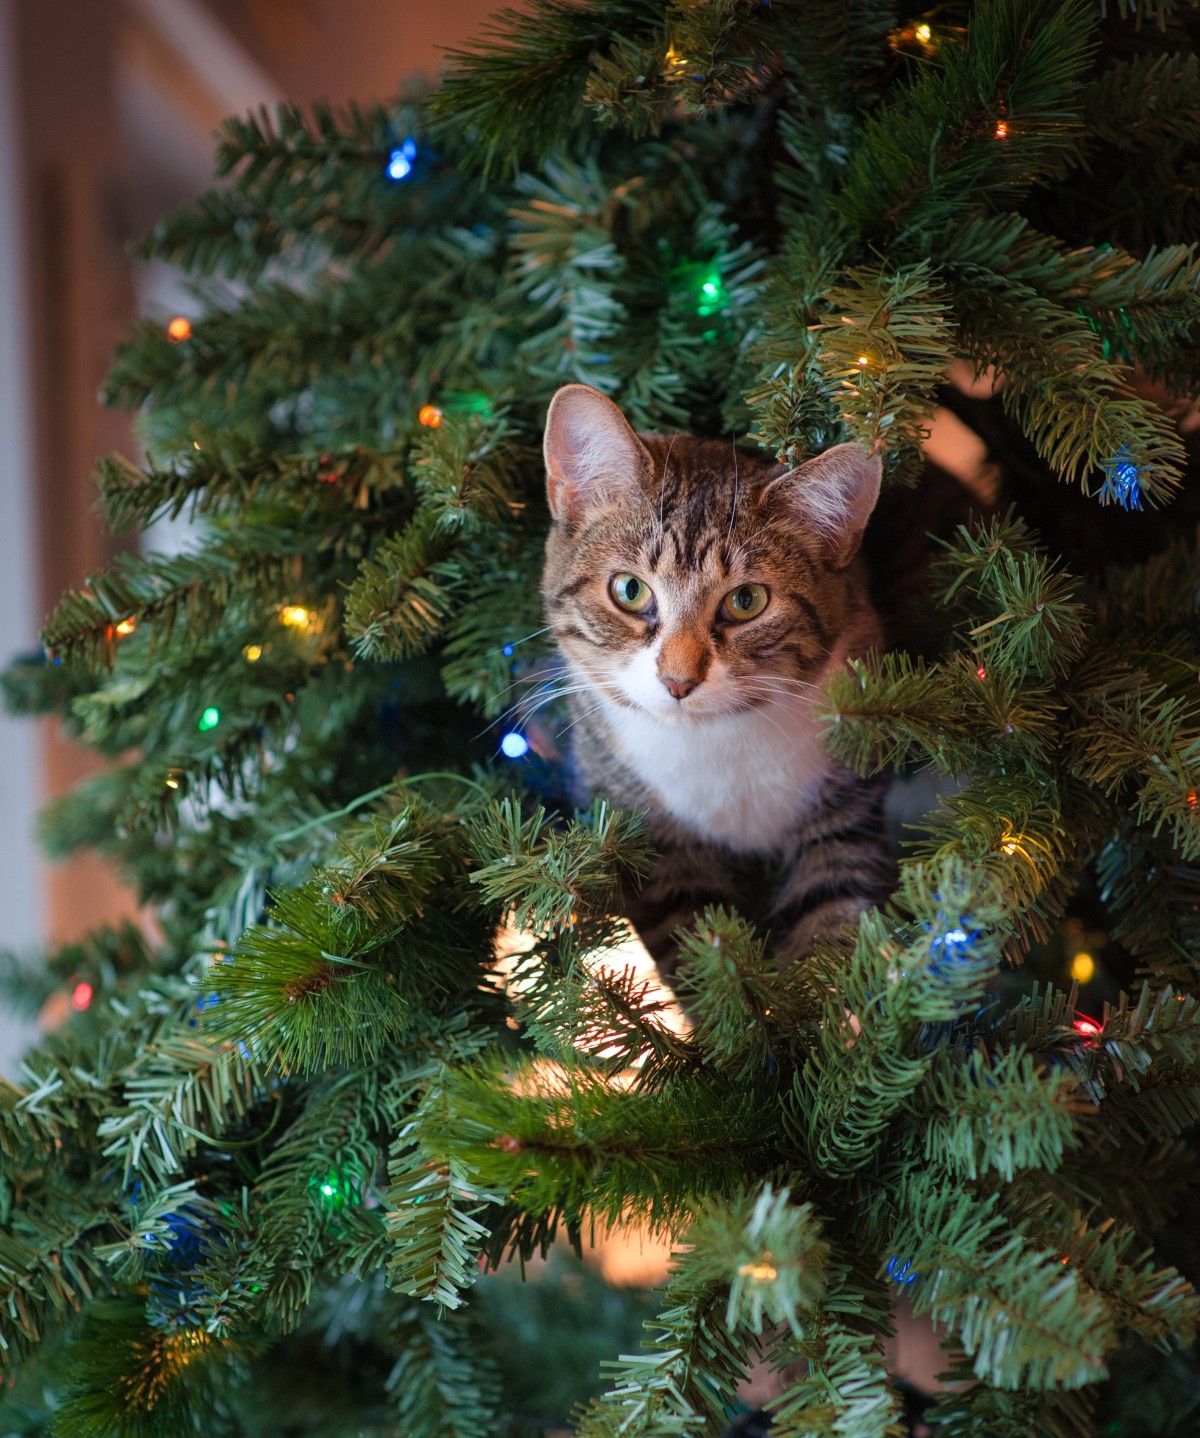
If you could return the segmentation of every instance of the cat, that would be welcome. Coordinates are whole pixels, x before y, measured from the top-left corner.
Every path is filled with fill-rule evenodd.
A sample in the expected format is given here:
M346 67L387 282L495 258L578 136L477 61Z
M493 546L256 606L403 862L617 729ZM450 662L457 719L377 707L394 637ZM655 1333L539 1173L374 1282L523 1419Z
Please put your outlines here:
M789 964L889 895L894 875L882 820L887 778L862 779L836 761L823 745L822 685L851 658L882 647L883 634L859 546L880 492L881 462L854 444L842 444L792 469L723 441L635 433L616 404L592 387L571 383L554 394L545 424L544 451L550 516L542 588L548 626L567 675L576 801L599 795L645 815L657 859L639 892L628 895L627 914L668 982L678 962L673 935L711 903L764 912L778 963ZM765 906L759 906L765 875L776 882Z

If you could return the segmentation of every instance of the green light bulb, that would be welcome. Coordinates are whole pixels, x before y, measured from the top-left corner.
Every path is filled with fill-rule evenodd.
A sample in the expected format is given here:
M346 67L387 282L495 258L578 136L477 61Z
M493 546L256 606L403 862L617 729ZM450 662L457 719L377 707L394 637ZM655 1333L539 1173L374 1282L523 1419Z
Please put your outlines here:
M719 270L713 269L700 281L697 313L702 316L712 315L723 308L726 298L726 292Z
M197 727L200 732L210 731L220 723L220 711L215 707L209 706L204 709L197 723Z

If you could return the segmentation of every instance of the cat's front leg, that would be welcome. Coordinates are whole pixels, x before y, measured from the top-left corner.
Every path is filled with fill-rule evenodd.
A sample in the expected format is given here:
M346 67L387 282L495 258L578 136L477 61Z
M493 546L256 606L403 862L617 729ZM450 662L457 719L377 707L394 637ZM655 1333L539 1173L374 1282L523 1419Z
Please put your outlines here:
M788 854L786 876L769 914L774 950L781 964L789 964L809 954L818 938L835 935L870 908L886 900L895 884L895 867L887 848L883 810L888 784L886 775L864 781L844 770L828 782L818 804L793 835Z
M697 915L710 906L739 907L745 898L745 876L733 856L717 846L694 843L668 843L659 838L654 864L638 891L627 896L626 911L641 940L653 958L664 982L674 985L680 958L675 936L678 930L691 927Z

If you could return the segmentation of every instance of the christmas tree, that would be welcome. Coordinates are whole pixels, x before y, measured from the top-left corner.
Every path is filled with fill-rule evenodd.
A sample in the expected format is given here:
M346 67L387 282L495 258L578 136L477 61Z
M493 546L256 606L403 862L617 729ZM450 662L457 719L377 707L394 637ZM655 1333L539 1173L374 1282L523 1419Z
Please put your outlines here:
M77 1009L0 1088L0 1430L71 1438L209 1435L485 1435L539 1431L513 1390L518 1313L541 1357L565 1327L552 1284L521 1286L518 1266L636 1220L678 1245L641 1347L625 1335L573 1421L580 1438L721 1434L752 1366L778 1369L770 1433L868 1438L903 1432L904 1401L880 1348L899 1298L937 1324L955 1382L925 1416L946 1437L1193 1433L1200 1418L1194 1129L1200 1106L1200 574L1196 546L1200 491L1178 420L1200 377L1200 73L1193 13L1180 3L946 3L919 15L880 0L535 0L457 61L441 91L386 110L284 110L228 122L217 150L221 185L155 230L143 250L194 275L194 313L141 325L117 357L107 399L140 412L147 462L103 459L97 475L109 524L124 530L186 512L198 528L184 553L123 559L66 595L45 628L46 655L9 671L9 703L58 716L112 764L45 816L53 853L92 846L115 860L155 920L4 968L6 990L31 1009L65 987ZM790 462L851 439L883 456L886 486L921 529L922 443L938 406L980 435L1004 477L1002 503L940 544L913 645L854 662L827 692L827 745L861 773L933 771L943 781L923 820L902 834L894 898L781 972L766 933L737 911L704 911L683 938L686 1027L612 953L648 850L638 814L566 807L537 581L547 521L539 443L549 398L570 380L614 396L637 429L739 439Z

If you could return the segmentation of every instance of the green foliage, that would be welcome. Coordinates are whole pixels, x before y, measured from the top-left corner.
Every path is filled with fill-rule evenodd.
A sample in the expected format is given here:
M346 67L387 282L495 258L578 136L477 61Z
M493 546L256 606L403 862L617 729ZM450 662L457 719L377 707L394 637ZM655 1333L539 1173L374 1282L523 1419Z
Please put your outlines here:
M706 911L692 930L681 934L682 975L676 991L687 1006L694 1025L693 1041L707 1061L736 1079L748 1079L766 1067L774 1028L786 1026L788 993L775 965L767 955L765 942L744 919L719 909ZM783 1023L767 1023L776 1013Z
M926 265L894 276L867 269L849 269L842 284L828 289L824 298L836 317L822 325L818 361L829 400L837 403L851 437L871 451L910 450L908 472L915 473L920 442L928 432L926 423L933 410L935 385L944 381L953 353L950 337L945 331L947 306Z
M393 1180L389 1193L389 1231L398 1251L392 1270L393 1281L402 1293L433 1300L443 1309L456 1309L464 1303L463 1293L477 1277L479 1250L489 1231L473 1216L490 1196L476 1191L462 1165L450 1163L441 1169L411 1137L409 1129L401 1132L394 1144L389 1169Z
M419 1438L467 1438L496 1429L499 1396L499 1376L497 1364L480 1350L468 1328L435 1319L430 1312L417 1312L411 1337L401 1352L386 1382L392 1400L396 1431Z
M935 1192L927 1176L908 1179L899 1199L904 1215L897 1238L920 1277L911 1292L916 1311L930 1310L935 1320L952 1326L978 1377L997 1387L1074 1388L1103 1375L1103 1354L1109 1336L1103 1304L1081 1284L1076 1273L1054 1253L1037 1250L1009 1229L995 1198L985 1199L943 1188Z
M515 964L512 975L512 1003L514 1015L540 1054L569 1063L588 1059L614 1075L636 1067L641 1085L653 1085L702 1062L701 1046L675 1033L669 1024L669 1001L630 965L621 969L579 956L621 941L627 936L624 924L598 925L584 921L560 933L550 932Z
M544 1415L566 1414L599 1394L602 1386L600 1364L617 1352L632 1351L639 1343L641 1323L655 1314L654 1297L642 1288L613 1287L591 1266L576 1259L563 1244L556 1246L536 1274L510 1263L484 1278L471 1299L474 1307L481 1310L491 1335L488 1347L499 1364L508 1409L536 1429Z
M698 1275L707 1267L713 1278L726 1282L729 1292L726 1320L732 1327L762 1335L765 1326L787 1325L796 1335L804 1331L806 1317L823 1299L829 1246L822 1238L811 1205L793 1206L787 1189L775 1193L768 1183L753 1197L728 1206L710 1203L699 1208L687 1236L693 1250L688 1261Z
M1077 1080L1065 1069L1040 1071L1032 1055L1013 1048L994 1064L979 1050L961 1067L942 1058L927 1080L931 1096L935 1095L936 1114L923 1131L925 1157L956 1171L965 1179L975 1180L988 1168L1010 1183L1018 1171L1033 1168L1053 1173L1061 1164L1065 1152L1079 1144L1075 1115L1092 1107L1077 1096Z
M720 1434L752 1366L774 1369L773 1433L891 1438L903 1420L882 1344L896 1296L935 1319L959 1380L935 1408L944 1434L1081 1438L1111 1413L1133 1435L1195 1427L1196 1262L1188 1231L1200 1113L1200 643L1195 477L1171 407L1197 383L1200 75L1177 7L994 0L910 15L891 4L728 0L534 0L456 62L433 100L342 111L288 106L226 122L218 142L219 187L157 227L140 252L191 271L188 338L147 318L119 351L107 397L139 410L145 460L101 459L99 493L114 530L187 516L197 529L184 553L127 555L65 594L43 636L52 662L27 657L4 678L11 707L57 720L112 766L51 808L43 834L56 855L94 848L117 865L155 919L0 964L5 998L32 1014L84 981L94 996L0 1085L0 1427L23 1434L462 1436L561 1428L576 1394L580 1438ZM543 630L541 425L551 393L572 380L611 394L638 428L760 443L790 465L848 438L881 455L895 506L876 547L903 554L938 527L920 646L855 656L815 699L828 752L854 770L931 769L933 810L901 834L893 899L782 971L759 896L698 913L677 936L679 1013L629 960L626 902L651 865L652 824L599 798L576 810L562 687ZM512 1381L513 1345L545 1367L564 1292L515 1286L549 1254L635 1220L675 1246L674 1265L640 1353L622 1325L643 1298L596 1303L622 1315L599 1397L595 1343L553 1350L572 1382ZM954 528L920 453L941 408L960 416L1004 472L1000 510ZM1057 982L1083 942L1101 962L1084 995ZM519 761L493 752L511 729L530 745ZM388 179L390 155L408 140L412 173Z
M978 11L960 46L947 39L939 45L938 64L924 68L915 80L868 120L850 162L838 208L855 227L874 239L893 231L901 245L910 233L926 227L948 228L952 222L985 207L1009 208L1074 150L1080 125L1075 111L1092 45L1093 15L1084 3L1065 3L1048 12L1023 0L1001 0Z
M808 1366L803 1377L790 1383L781 1396L772 1402L772 1430L787 1438L799 1438L803 1435L847 1434L857 1438L890 1438L899 1432L897 1395L890 1389L882 1358L870 1334L853 1331L835 1317L823 1315L801 1339L785 1337L774 1349L774 1364L781 1366L802 1360Z
M492 19L489 33L492 43L486 52L451 51L456 63L435 103L435 114L446 115L455 127L490 129L481 157L489 168L501 162L514 163L528 155L546 159L558 148L559 136L578 125L578 109L592 56L613 50L622 36L625 55L637 54L631 42L641 34L648 38L662 31L661 7L643 0L620 0L603 11L581 10L563 0L548 0L532 15L513 10L502 10ZM502 111L507 116L503 126L495 125L495 116Z
M602 799L596 799L588 812L577 815L563 827L539 807L525 818L519 799L512 797L480 815L471 826L470 841L480 865L470 876L488 902L511 911L513 922L522 927L565 929L577 921L578 910L602 909L616 900L620 875L638 876L645 871L648 849L639 817L624 814Z
M35 1348L52 1322L67 1323L106 1286L103 1266L87 1239L104 1222L104 1215L89 1198L61 1181L42 1194L41 1201L21 1203L19 1212L9 1218L0 1240L0 1292L5 1320L0 1342L7 1361ZM13 1193L6 1183L6 1208L12 1205Z
M211 1431L213 1419L228 1416L222 1387L239 1368L237 1351L215 1342L201 1330L165 1330L152 1328L146 1321L143 1304L133 1296L100 1301L70 1349L66 1400L54 1419L51 1431L59 1438L83 1438L103 1430L117 1438L156 1438Z
M705 1192L728 1192L750 1168L769 1168L771 1135L763 1133L751 1093L737 1093L693 1076L649 1092L614 1090L601 1076L578 1070L549 1075L529 1061L514 1069L500 1056L445 1074L443 1108L436 1134L424 1130L424 1143L445 1162L463 1162L477 1187L496 1192L529 1212L563 1213L573 1228L584 1220L603 1232L635 1210L651 1225L668 1232L691 1202Z
M713 1420L728 1416L728 1396L745 1375L747 1354L744 1340L740 1343L726 1320L723 1284L712 1276L708 1265L689 1254L680 1256L663 1294L665 1306L659 1316L645 1324L651 1336L645 1354L625 1356L609 1368L610 1389L581 1414L577 1430L581 1438L614 1438L623 1433L654 1435L677 1434L687 1438L712 1430Z

